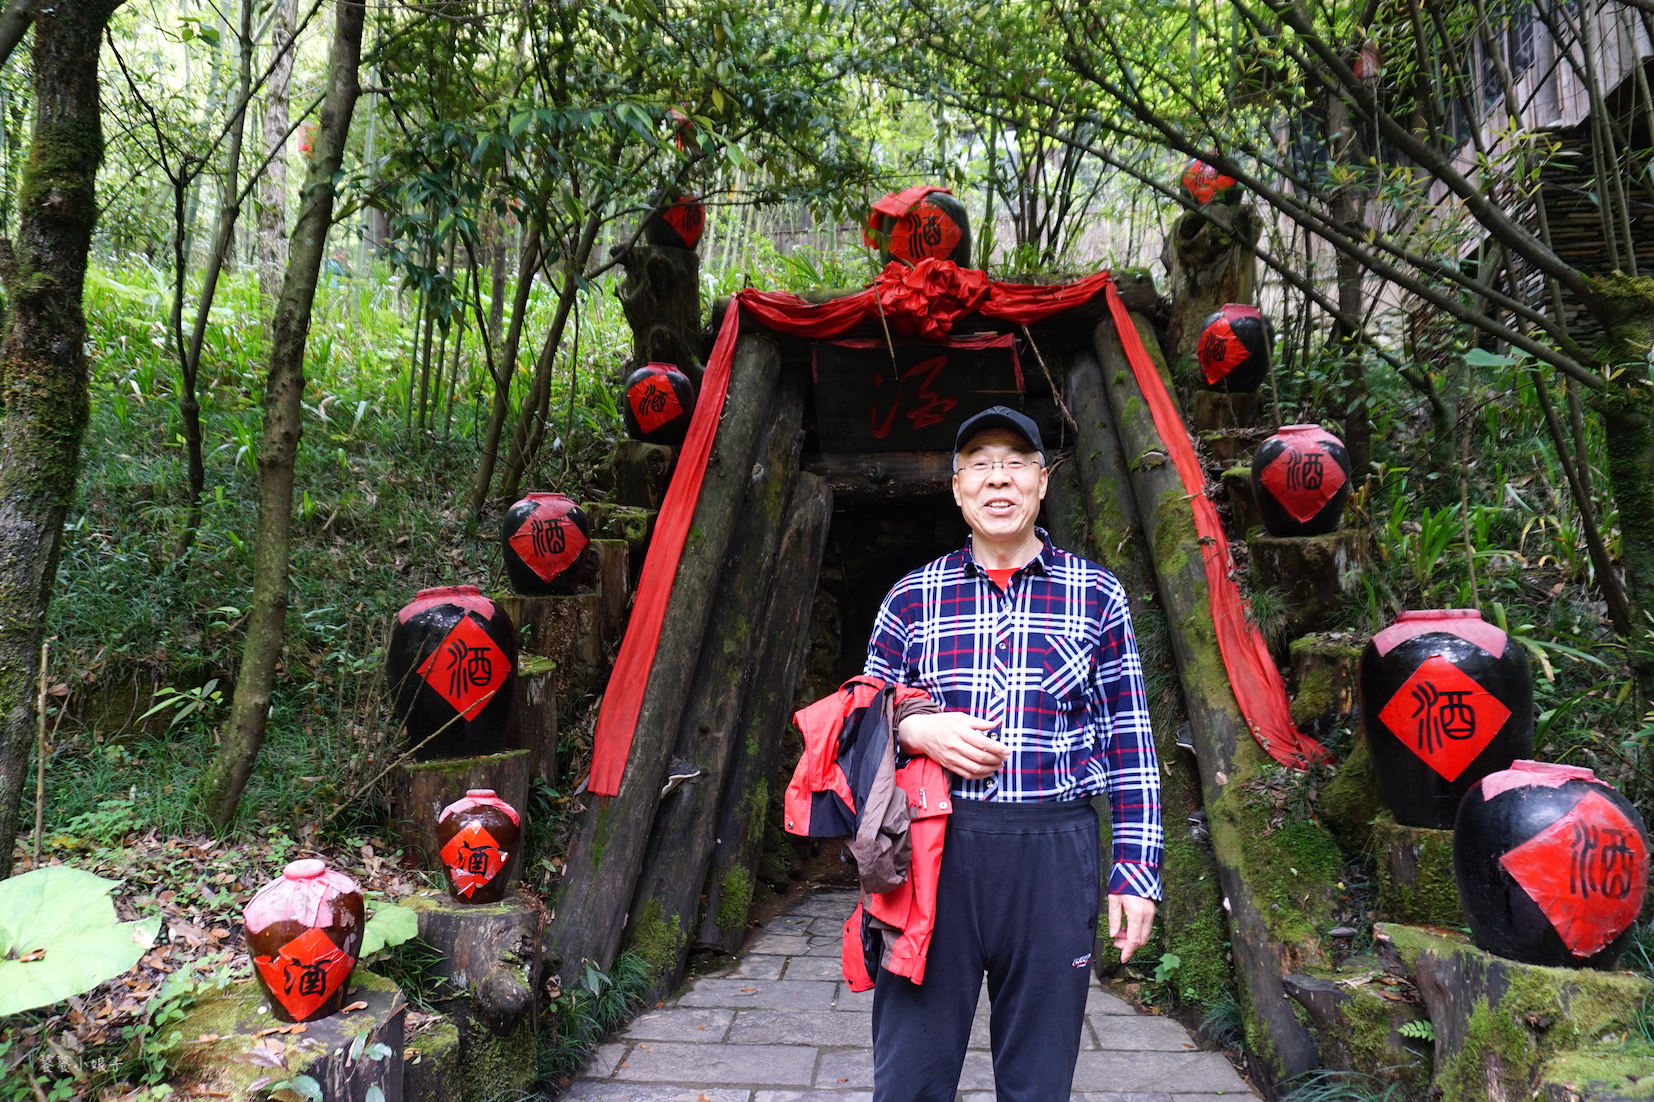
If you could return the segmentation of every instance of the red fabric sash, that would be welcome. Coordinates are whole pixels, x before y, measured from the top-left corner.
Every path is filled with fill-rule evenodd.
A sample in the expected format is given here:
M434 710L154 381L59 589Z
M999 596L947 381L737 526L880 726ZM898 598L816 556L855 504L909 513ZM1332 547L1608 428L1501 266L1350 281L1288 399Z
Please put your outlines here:
M1192 507L1196 531L1203 548L1211 611L1221 654L1236 700L1255 740L1276 761L1300 770L1315 762L1332 762L1331 756L1319 743L1295 729L1284 683L1262 637L1249 620L1245 603L1231 575L1234 565L1220 518L1205 491L1205 478L1184 423L1122 300L1111 284L1107 300L1122 345L1161 438L1178 471Z
M618 795L678 568L725 401L742 313L771 330L808 339L830 339L878 316L901 335L929 332L938 314L950 314L949 324L966 313L1027 325L1078 307L1105 292L1125 349L1159 430L1192 496L1197 529L1206 548L1206 569L1223 660L1254 737L1278 761L1301 768L1307 761L1330 760L1323 748L1294 729L1283 682L1260 636L1249 623L1237 588L1229 576L1229 551L1214 507L1204 494L1204 479L1186 430L1106 271L1063 285L1020 285L988 281L981 273L929 258L912 268L892 262L865 292L815 305L791 293L743 290L730 302L704 373L693 417L654 530L631 616L596 723L589 791L602 796Z

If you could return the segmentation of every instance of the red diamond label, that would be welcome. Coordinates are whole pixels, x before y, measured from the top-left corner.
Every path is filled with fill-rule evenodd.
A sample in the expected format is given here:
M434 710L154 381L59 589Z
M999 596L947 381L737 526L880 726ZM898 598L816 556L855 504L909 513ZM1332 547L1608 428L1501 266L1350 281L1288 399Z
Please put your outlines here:
M1192 162L1184 174L1182 180L1184 186L1199 204L1209 204L1218 193L1235 185L1236 180L1221 173L1211 166L1201 161Z
M1335 459L1318 445L1308 445L1297 449L1287 448L1266 466L1260 477L1261 482L1296 521L1303 524L1316 516L1346 482L1346 476Z
M549 582L560 575L574 563L587 546L587 538L577 525L566 518L573 505L569 502L541 502L508 540L519 558L544 581Z
M628 392L627 399L640 428L646 434L653 433L656 429L681 415L683 410L669 377L664 372L654 372L635 383Z
M480 822L473 820L462 828L441 850L441 855L458 893L468 898L478 889L489 883L501 872L511 854L500 849L496 840Z
M1587 958L1602 950L1635 920L1641 909L1648 876L1648 855L1642 835L1615 804L1593 791L1580 800L1566 815L1501 858L1501 864L1539 907L1574 957Z
M418 668L417 673L460 714L470 720L504 686L510 667L509 659L468 612L451 629L441 644Z
M889 250L892 255L914 263L928 257L949 258L962 237L960 228L946 212L931 203L921 202L896 222L891 233Z
M314 927L286 943L273 957L255 957L255 963L271 994L295 1020L302 1021L328 1000L349 975L354 965L354 959L337 947L323 929Z
M1197 349L1197 356L1208 384L1216 384L1247 359L1248 352L1240 339L1234 332L1228 319L1221 319L1205 329L1200 338Z
M1510 716L1509 709L1468 675L1440 655L1432 656L1420 665L1379 713L1379 718L1389 730L1433 770L1449 782L1456 780L1496 735Z
M704 205L698 200L686 199L668 206L662 213L663 220L677 232L687 248L693 249L701 238L704 229L705 217Z

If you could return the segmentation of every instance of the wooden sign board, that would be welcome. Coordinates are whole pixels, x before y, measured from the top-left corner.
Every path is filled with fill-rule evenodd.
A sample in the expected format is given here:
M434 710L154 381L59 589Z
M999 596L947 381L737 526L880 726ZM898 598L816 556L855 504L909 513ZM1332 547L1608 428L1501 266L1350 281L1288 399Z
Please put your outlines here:
M953 338L944 342L895 341L894 352L884 339L857 339L817 343L813 349L813 372L818 435L822 452L951 451L958 426L969 417L996 404L1020 409L1024 387L1013 334L989 334Z

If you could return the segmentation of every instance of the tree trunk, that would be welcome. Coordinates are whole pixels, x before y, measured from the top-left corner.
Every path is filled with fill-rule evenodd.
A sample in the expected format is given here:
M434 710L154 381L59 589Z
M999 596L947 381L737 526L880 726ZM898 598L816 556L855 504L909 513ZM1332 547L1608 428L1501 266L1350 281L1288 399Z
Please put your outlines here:
M0 14L0 66L4 65L20 42L32 23L37 5L37 0L11 0Z
M770 625L764 611L774 584L788 498L795 479L802 440L803 395L800 383L790 378L782 383L758 451L742 514L726 558L716 605L680 724L673 756L698 768L700 776L681 784L659 805L631 910L632 915L655 915L671 936L652 945L658 956L654 992L657 996L675 987L698 925L700 896L717 836L718 803L735 747L736 730L754 671L753 660Z
M0 876L9 876L28 756L35 729L35 682L46 615L55 581L63 524L78 476L80 447L88 417L89 385L82 295L88 249L98 213L94 185L103 150L98 74L101 35L119 0L55 6L37 17L32 47L33 87L36 112L30 152L18 198L20 215L16 244L0 241L0 272L8 293L11 328L0 348L0 390L5 416L0 423Z
M1165 246L1169 293L1171 300L1170 351L1177 384L1190 389L1201 384L1200 370L1195 361L1196 346L1205 318L1228 302L1252 304L1256 293L1256 258L1243 242L1257 244L1262 227L1251 206L1230 207L1212 203L1199 212L1185 213L1175 224Z
M510 391L517 368L517 360L528 303L540 257L540 223L530 222L523 240L511 318L503 349L496 368L494 398L466 510L473 523L480 521L492 480L505 420L509 413Z
M625 251L621 261L627 272L619 296L634 339L633 368L655 360L676 365L698 383L703 355L698 255L692 250L638 244Z
M1627 638L1630 661L1644 708L1654 705L1654 635L1649 631L1648 616L1654 613L1654 402L1643 385L1613 383L1608 393L1593 402L1604 420L1609 480L1621 528L1621 562L1632 624L1642 626Z
M1338 402L1339 415L1343 425L1343 436L1357 489L1370 475L1372 422L1364 371L1365 355L1357 332L1351 332L1335 321L1335 337L1341 344L1345 370L1345 383ZM1327 100L1330 144L1335 162L1345 168L1362 160L1359 138L1349 106L1335 95ZM1350 318L1364 318L1363 269L1355 258L1339 252L1335 265L1339 312ZM1341 187L1332 196L1329 213L1345 233L1358 239L1364 236L1365 200L1357 184Z
M285 210L287 171L286 149L272 156L258 187L255 200L257 227L256 253L261 293L272 300L280 293L282 276L287 260L287 240L285 232ZM297 0L279 0L271 31L271 53L279 59L271 71L265 86L261 132L263 146L267 151L285 144L290 121L289 104L294 50L285 50L292 37L297 17Z
M1223 961L1223 949L1230 936L1224 912L1217 865L1210 845L1198 827L1205 821L1199 772L1190 755L1177 745L1188 715L1176 677L1166 614L1149 556L1135 493L1098 363L1093 353L1079 352L1067 377L1066 402L1077 424L1075 458L1093 546L1099 558L1121 582L1129 598L1161 769L1161 805L1166 844L1161 867L1164 899L1158 913L1163 949L1181 960L1173 991L1192 991L1195 1001L1210 1003L1228 987L1230 971Z
M1133 458L1167 453L1110 321L1098 326L1096 346L1108 399L1157 580L1188 713L1221 887L1226 897L1234 961L1246 1010L1247 1049L1253 1070L1269 1094L1283 1081L1318 1065L1313 1038L1295 1016L1281 985L1281 975L1324 962L1316 936L1318 914L1301 912L1291 890L1286 903L1266 905L1274 886L1274 864L1282 839L1270 839L1268 807L1249 804L1239 787L1271 762L1250 736L1236 701L1216 641L1201 548L1183 484L1172 462L1149 465ZM1133 318L1153 355L1152 329L1145 319Z
M200 781L201 803L214 823L222 828L231 821L264 739L276 668L282 650L290 580L290 528L296 458L302 429L303 363L313 304L335 200L334 180L341 167L357 96L364 9L360 0L339 0L328 68L328 86L281 291L272 324L271 353L259 457L259 501L253 568L253 599L234 698L218 754Z
M833 494L824 478L804 472L797 477L788 506L770 601L761 622L765 626L740 722L733 734L734 757L725 782L717 819L716 844L706 882L705 901L696 943L734 954L744 938L770 808L782 782L784 736L795 704L795 690L809 644L813 601L833 511Z
M618 794L612 797L584 795L585 811L578 819L557 897L551 944L562 960L565 975L578 975L582 960L607 968L621 939L690 686L738 514L750 481L753 458L781 369L778 345L763 336L744 336L736 347L725 407L677 573ZM649 933L632 930L629 936L634 943Z
M182 361L183 391L179 398L183 415L188 487L188 507L177 559L182 560L193 544L200 521L205 478L198 380L202 349L219 278L232 246L241 208L240 174L247 105L252 81L252 0L242 0L239 21L239 60L235 104L217 225L190 336ZM183 280L181 272L177 285L181 307Z

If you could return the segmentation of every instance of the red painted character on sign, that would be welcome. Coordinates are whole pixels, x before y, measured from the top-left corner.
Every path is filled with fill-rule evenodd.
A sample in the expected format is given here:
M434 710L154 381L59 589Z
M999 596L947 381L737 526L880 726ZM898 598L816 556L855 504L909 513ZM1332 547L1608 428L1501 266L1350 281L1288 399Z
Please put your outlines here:
M1431 755L1444 746L1444 739L1463 740L1472 738L1476 730L1476 713L1466 700L1470 691L1445 691L1432 684L1422 683L1414 687L1412 695L1417 703L1413 715L1418 721L1417 737L1419 750Z
M1324 477L1323 460L1327 457L1321 452L1306 453L1302 452L1291 452L1288 457L1288 467L1286 477L1286 485L1289 490L1313 491L1321 488Z
M566 537L563 526L563 517L548 519L532 519L531 524L531 534L532 544L535 554L544 557L562 554L566 547Z
M911 421L913 430L924 429L943 422L946 414L957 406L957 400L937 393L934 384L947 362L946 356L936 356L919 362L902 371L897 380L897 395L888 412L881 417L876 405L870 408L870 420L873 436L882 439L888 435L896 416L902 406L903 383L910 379L918 380L914 396L923 402L903 414ZM883 386L883 375L876 377L876 386Z
M487 687L493 680L494 675L490 646L469 646L462 640L452 639L447 644L449 683L449 694L455 697L464 696L471 687Z

